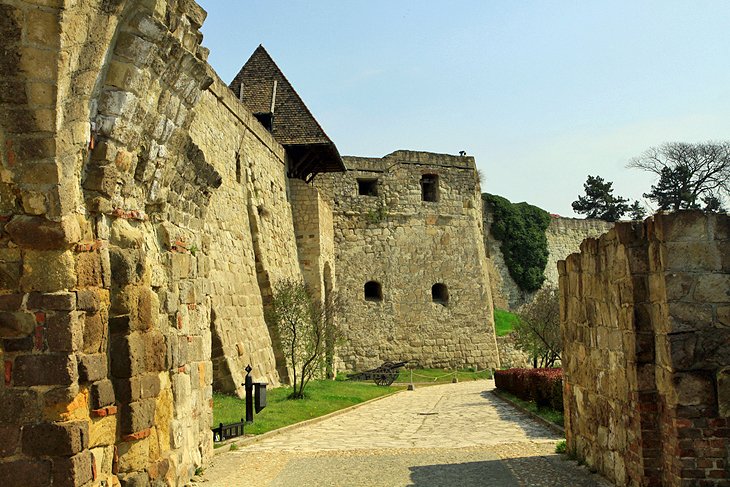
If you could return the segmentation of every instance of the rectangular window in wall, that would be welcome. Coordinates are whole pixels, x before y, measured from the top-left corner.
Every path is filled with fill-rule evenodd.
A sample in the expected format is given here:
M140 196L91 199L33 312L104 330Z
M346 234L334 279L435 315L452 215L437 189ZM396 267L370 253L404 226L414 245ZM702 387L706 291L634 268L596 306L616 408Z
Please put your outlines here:
M378 188L377 179L363 179L357 178L358 190L358 194L362 196L378 196Z
M421 178L420 185L421 183L422 197L422 201L433 202L439 202L439 191L438 176L434 174L424 174Z

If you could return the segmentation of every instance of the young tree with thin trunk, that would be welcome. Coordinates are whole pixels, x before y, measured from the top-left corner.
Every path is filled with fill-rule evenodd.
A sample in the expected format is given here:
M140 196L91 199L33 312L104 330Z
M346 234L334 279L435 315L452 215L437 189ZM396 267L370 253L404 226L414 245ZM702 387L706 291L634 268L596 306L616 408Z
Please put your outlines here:
M304 398L304 390L309 381L318 373L323 373L327 356L327 342L336 340L338 333L333 317L336 299L326 305L314 299L303 282L294 280L284 280L276 286L272 300L266 312L266 320L278 331L280 342L292 373L292 381L293 391L289 398L298 399Z
M559 291L557 287L546 285L536 293L534 299L520 308L517 312L519 320L515 326L516 338L516 346L531 356L535 367L553 367L560 358L562 350L562 338L560 328Z

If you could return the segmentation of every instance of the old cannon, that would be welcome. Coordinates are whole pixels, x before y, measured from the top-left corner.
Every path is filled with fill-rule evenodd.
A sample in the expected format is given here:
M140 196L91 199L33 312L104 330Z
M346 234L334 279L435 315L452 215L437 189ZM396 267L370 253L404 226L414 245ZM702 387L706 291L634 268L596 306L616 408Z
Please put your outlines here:
M389 386L395 381L399 373L399 369L407 364L409 361L394 362L386 361L379 367L361 372L355 373L349 376L347 380L357 380L359 381L372 380L379 386Z

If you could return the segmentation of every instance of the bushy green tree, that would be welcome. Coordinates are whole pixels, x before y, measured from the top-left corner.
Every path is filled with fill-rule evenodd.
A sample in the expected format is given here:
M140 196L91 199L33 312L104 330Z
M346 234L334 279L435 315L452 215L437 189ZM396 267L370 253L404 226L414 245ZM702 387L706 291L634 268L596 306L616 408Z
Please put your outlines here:
M646 210L642 204L637 200L632 204L628 210L632 220L643 220L646 215Z
M606 221L613 222L619 219L629 210L628 199L613 195L612 182L606 181L599 176L588 176L584 186L585 196L579 196L577 200L572 203L572 207L575 212L579 214L585 214L587 218L601 219Z
M519 319L514 328L516 335L516 346L531 356L535 367L553 367L560 358L562 351L562 339L560 327L559 292L556 286L546 285L536 293L533 300L519 308L517 312Z
M338 332L333 318L335 303L325 306L314 299L303 282L294 280L283 280L275 288L272 300L266 311L266 321L277 330L282 348L292 372L292 379L293 392L290 397L296 399L303 399L305 386L313 376L324 369L327 352L327 341L337 336Z
M703 209L707 211L722 211L723 198L730 196L730 142L707 142L698 144L680 143L668 143L649 149L640 156L632 160L628 166L651 172L658 176L658 180L644 196L656 201L660 210L701 209L701 202L705 204Z
M500 241L500 247L510 274L520 288L528 293L540 288L545 279L544 272L548 257L547 240L545 232L550 222L550 215L545 211L535 206L524 203L513 204L508 200L500 196L484 193L482 197L489 204L489 209L493 214L492 235Z

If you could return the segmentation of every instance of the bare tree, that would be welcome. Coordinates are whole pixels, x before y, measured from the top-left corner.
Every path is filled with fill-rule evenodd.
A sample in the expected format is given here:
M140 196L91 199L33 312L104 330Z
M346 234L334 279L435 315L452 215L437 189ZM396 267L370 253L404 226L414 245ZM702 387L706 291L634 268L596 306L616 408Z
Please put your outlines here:
M327 342L336 340L338 333L333 317L337 299L326 305L314 299L303 282L294 280L284 280L276 286L272 300L266 312L266 320L277 329L284 353L292 370L293 391L290 397L296 399L303 399L305 386L317 373L322 373L327 357Z
M536 293L534 299L520 308L517 312L519 320L515 326L516 338L516 346L531 355L535 367L552 367L560 358L562 350L562 338L560 328L559 292L556 286L546 285Z
M672 210L700 208L700 202L705 202L705 210L716 211L722 207L723 198L730 195L730 142L706 142L697 144L683 143L667 143L660 146L651 148L627 164L631 168L637 168L654 173L659 179L644 196L657 202L659 209Z

